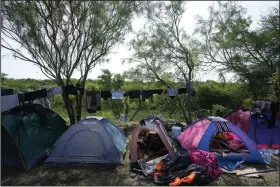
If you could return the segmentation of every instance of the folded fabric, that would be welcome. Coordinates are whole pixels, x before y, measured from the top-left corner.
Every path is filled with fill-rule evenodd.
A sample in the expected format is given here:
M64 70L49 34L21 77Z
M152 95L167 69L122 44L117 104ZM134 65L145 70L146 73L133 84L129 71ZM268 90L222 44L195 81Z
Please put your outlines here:
M105 101L106 100L112 97L112 95L111 91L101 91L101 99L102 97Z
M1 96L1 112L3 112L11 109L17 106L19 106L19 104L18 95L8 95L6 96Z
M62 94L62 87L60 86L58 86L54 88L47 89L47 95L48 97L59 94Z
M178 95L178 89L172 88L170 89L168 89L168 93L167 93L169 97L174 97Z
M123 99L124 95L124 92L122 91L113 91L112 94L112 99Z

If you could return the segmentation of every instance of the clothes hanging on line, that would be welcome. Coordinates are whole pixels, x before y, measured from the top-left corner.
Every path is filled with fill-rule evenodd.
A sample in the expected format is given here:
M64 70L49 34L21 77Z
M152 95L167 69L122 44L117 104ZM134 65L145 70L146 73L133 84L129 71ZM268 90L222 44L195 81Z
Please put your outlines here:
M19 106L19 104L18 95L16 94L17 95L13 95L1 96L1 112L3 112L11 109L17 106Z
M102 97L105 101L106 100L110 98L112 98L112 94L111 91L101 91L101 99Z
M167 95L172 98L176 97L178 94L178 89L174 88L169 88L171 89L168 89Z
M124 92L122 91L113 91L112 94L112 99L123 99L124 95Z
M1 88L1 96L13 95L14 94L14 90L13 89L5 88Z
M153 97L153 92L150 90L142 90L141 94L142 96L142 100L145 101L145 100Z
M152 89L154 90L149 90L154 94L156 94L160 95L164 92L163 91L162 89Z
M43 89L39 90L30 92L24 93L24 100L30 102L34 101L36 99L47 97L47 89Z
M60 86L58 86L54 88L47 89L47 95L48 97L59 94L62 94L62 87Z
M85 91L85 110L89 113L94 113L98 110L99 112L101 109L101 92L99 91Z
M21 105L25 104L24 94L20 93L19 95L18 93L18 97L19 105Z
M178 94L186 94L187 92L187 88L179 88L178 90Z
M132 90L127 92L127 96L129 96L131 100L132 99L139 99L140 97L140 90Z
M70 95L77 95L78 94L78 90L82 96L83 95L85 90L84 88L75 86L73 85L68 85L64 87L64 92L69 94Z
M271 102L270 105L271 116L268 123L268 128L272 129L275 128L276 123L277 113L278 112L280 111L279 102Z

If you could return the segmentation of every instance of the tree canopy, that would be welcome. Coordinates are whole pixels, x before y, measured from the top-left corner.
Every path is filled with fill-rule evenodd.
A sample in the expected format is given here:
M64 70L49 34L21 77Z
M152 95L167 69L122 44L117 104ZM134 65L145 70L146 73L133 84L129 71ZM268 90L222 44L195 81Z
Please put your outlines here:
M1 38L2 42L1 46L13 52L14 57L31 62L38 66L47 77L56 81L57 85L63 86L71 84L71 78L74 72L78 70L81 75L77 82L83 87L90 71L98 64L106 60L106 56L110 53L113 47L124 40L125 35L131 30L131 20L137 7L135 2L127 1L122 2L112 1L34 1L29 0L25 1L6 1L2 2L2 33ZM63 96L67 109L71 108L68 95L65 92ZM75 115L68 110L71 123L75 123ZM20 44L21 50L13 48L10 41ZM77 111L78 119L80 111Z

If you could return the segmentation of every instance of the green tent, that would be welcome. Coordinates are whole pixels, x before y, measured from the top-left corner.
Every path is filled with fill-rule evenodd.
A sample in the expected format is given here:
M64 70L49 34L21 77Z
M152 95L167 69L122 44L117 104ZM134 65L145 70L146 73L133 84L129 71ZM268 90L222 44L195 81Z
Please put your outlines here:
M14 108L8 111L1 114L1 161L2 165L17 167L27 170L31 168L43 160L52 149L53 145L60 136L67 130L67 126L65 121L57 114L51 110L40 105L30 103L32 104L25 104Z

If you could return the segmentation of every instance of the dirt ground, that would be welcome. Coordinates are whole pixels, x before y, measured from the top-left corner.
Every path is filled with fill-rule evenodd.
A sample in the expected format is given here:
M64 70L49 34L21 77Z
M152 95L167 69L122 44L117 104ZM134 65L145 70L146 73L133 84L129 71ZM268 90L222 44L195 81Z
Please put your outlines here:
M35 185L42 186L40 185L55 186L65 185L70 186L110 186L154 186L153 181L148 181L143 177L139 175L134 175L130 173L130 168L128 152L127 153L124 161L124 165L113 168L105 168L101 169L85 167L75 168L54 168L48 167L44 165L38 166L34 168L27 172L20 170L12 168L4 167L1 168L1 185L6 186L18 186L16 185L25 186L31 186ZM257 178L241 177L237 177L236 175L228 174L223 174L216 180L210 183L209 185L217 186L279 186L279 156L272 158L272 166L278 170L273 172L258 174L261 176ZM266 166L261 166L253 165L257 168L264 169L262 168Z

